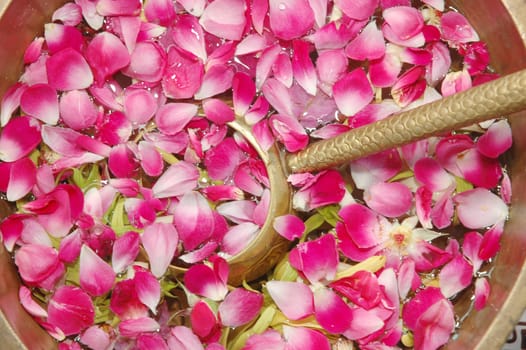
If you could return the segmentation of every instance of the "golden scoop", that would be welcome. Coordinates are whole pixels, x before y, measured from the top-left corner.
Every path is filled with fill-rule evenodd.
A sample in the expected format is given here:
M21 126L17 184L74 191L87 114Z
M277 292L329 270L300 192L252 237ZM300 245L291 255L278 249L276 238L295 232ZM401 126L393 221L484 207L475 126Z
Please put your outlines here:
M228 259L230 266L229 284L238 285L244 280L250 281L262 276L274 266L288 249L290 243L274 231L273 222L276 217L292 212L292 190L287 182L287 174L321 170L343 164L359 158L426 138L486 120L510 114L526 108L526 69L472 88L462 92L416 108L393 115L386 119L349 131L334 138L313 143L304 150L294 154L284 154L275 146L266 152L260 148L249 128L242 120L233 121L230 126L242 133L255 148L266 165L269 176L271 192L270 208L266 221L258 234L242 252ZM174 275L182 274L186 269L172 265L171 270Z

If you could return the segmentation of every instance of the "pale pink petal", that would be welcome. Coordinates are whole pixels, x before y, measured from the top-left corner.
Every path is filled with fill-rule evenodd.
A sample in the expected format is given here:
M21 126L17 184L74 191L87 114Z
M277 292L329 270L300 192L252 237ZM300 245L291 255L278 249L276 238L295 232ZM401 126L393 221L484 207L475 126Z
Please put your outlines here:
M391 44L386 44L386 53L382 58L371 61L369 67L369 76L373 85L379 87L390 87L396 82L402 68L402 62L396 51L398 47Z
M75 0L75 3L81 7L83 17L91 28L95 30L99 30L102 26L104 21L104 17L97 13L96 8L96 3L89 0Z
M343 50L328 50L320 53L317 59L316 64L317 73L321 83L320 87L328 96L332 95L332 87L336 81L338 81L347 69L348 64L348 60Z
M93 303L89 295L80 288L71 286L60 286L55 292L49 301L48 308L48 322L52 325L59 328L66 336L71 335L78 334L83 330L92 325L95 319L95 312Z
M63 265L58 258L58 252L52 247L34 244L26 244L16 251L14 260L21 278L31 286L40 284L57 271L61 269L63 272ZM60 276L54 280L56 281Z
M234 110L223 101L220 99L211 98L204 101L202 105L206 118L218 125L222 125L235 119Z
M70 48L67 48L54 54L47 59L46 64L48 80L50 86L58 90L68 91L69 90L78 90L88 88L93 82L93 75L89 65L80 53Z
M431 6L439 11L443 12L445 7L445 5L444 0L423 0L422 2Z
M8 165L9 169L4 169L9 177L7 185L6 193L7 201L14 202L22 198L31 191L32 187L36 184L36 167L32 160L28 158L22 158L11 163L3 163ZM4 175L3 173L0 177Z
M210 178L216 180L223 180L231 176L239 163L243 157L242 151L232 138L227 138L215 147L211 149L206 153L204 161L205 166L208 170Z
M103 16L114 16L139 15L141 8L141 2L138 0L98 0L96 7L98 13Z
M23 218L23 227L20 238L24 244L34 244L52 247L53 245L49 235L41 224L37 221L35 217L31 217L27 218ZM61 254L59 250L59 259L63 261ZM63 240L69 236L68 234ZM80 253L80 246L79 251Z
M233 327L237 327L248 323L258 315L263 304L263 295L259 293L247 290L243 288L236 288L228 294L219 306L218 310L219 316L224 326Z
M406 47L415 47L413 48L421 47L425 44L426 40L423 30L421 30L417 34L406 39L403 39L398 36L395 30L386 22L382 26L382 31L386 40L390 42L399 46ZM406 29L410 29L410 26L403 26L402 28ZM412 8L410 9L417 10Z
M453 307L449 301L442 299L431 306L421 315L414 330L414 343L415 349L423 349L436 350L450 340L450 337L455 327L455 318L453 310Z
M175 45L168 47L167 54L167 65L162 80L163 91L167 97L176 99L183 98L191 98L198 90L201 86L204 73L204 67L202 62L197 57L193 57L180 51Z
M173 135L181 131L197 113L197 105L189 103L167 103L159 108L155 116L156 124L161 132L169 135Z
M159 303L161 295L161 287L159 282L153 275L149 270L137 268L134 275L135 288L139 299L143 304L147 305L150 310L153 314L156 314L157 307Z
M317 77L313 62L310 57L310 53L311 45L305 41L301 40L294 40L293 44L292 67L294 78L303 89L310 95L316 95L317 87Z
M178 233L173 224L165 223L153 223L145 228L145 229L141 236L141 242L148 256L150 264L150 269L154 276L159 278L163 276L174 257L179 239Z
M351 326L343 333L347 338L355 340L367 337L374 334L383 328L385 324L381 317L375 313L376 310L367 310L360 308L353 308L352 310L353 322L351 322Z
M307 33L314 26L314 13L307 0L269 0L269 11L270 27L273 33L280 39L289 40L298 38Z
M339 203L345 197L345 183L340 173L333 169L330 170L322 171L312 178L295 193L293 197L293 207L300 210L307 211L326 205Z
M265 350L269 349L278 350L285 350L285 343L278 331L272 329L268 329L260 334L254 334L249 337L244 346L242 350Z
M218 272L216 267L213 269L206 265L202 264L198 264L190 267L184 276L184 282L186 287L190 292L218 301L222 300L228 292L225 276L221 276ZM221 264L226 264L226 262L223 258Z
M167 340L168 345L171 350L186 350L190 349L195 350L204 350L204 347L201 342L199 338L193 333L191 329L184 326L176 326L171 329L171 336Z
M193 264L201 262L211 256L217 249L219 245L218 242L212 241L211 240L201 245L198 249L192 251L181 255L177 258L188 264Z
M282 236L291 241L302 236L305 230L305 224L302 219L292 214L289 214L276 217L273 222L273 228Z
M151 92L141 89L127 89L124 95L124 112L129 121L135 126L144 125L153 117L157 110L157 102Z
M268 215L270 204L270 191L267 187L263 192L259 201L254 209L253 220L253 222L261 227L263 226L266 221Z
M215 221L213 211L204 196L197 192L187 192L182 197L176 207L173 216L173 221L185 250L190 251L195 249L201 244L207 241L211 236L213 232Z
M94 350L104 350L111 346L111 342L110 335L99 326L93 325L87 329L83 332L80 338L80 342L85 345Z
M149 22L157 23L163 26L168 26L172 24L176 16L175 7L173 1L167 0L150 0L144 4L144 13Z
M364 193L364 199L368 206L380 214L389 217L397 217L407 213L412 206L413 199L410 189L405 185L399 182L379 182L366 189Z
M314 310L313 297L312 292L308 286L299 282L277 281L273 281L266 282L266 287L271 297L278 307L286 317L292 320L298 320L303 318L312 314Z
M346 74L333 85L333 95L339 110L346 116L351 116L358 112L373 100L373 90L364 70L362 68L358 68Z
M20 302L24 308L31 316L44 318L48 315L46 310L32 298L32 294L30 290L26 287L22 285L19 290L18 297L19 295Z
M134 338L144 333L155 332L159 330L160 326L158 322L151 318L147 317L140 317L136 318L124 320L119 323L118 328L119 332L121 336Z
M115 273L112 268L87 246L83 244L80 255L80 269L79 267L80 283L81 287L93 296L101 296L108 292L113 286L115 279Z
M414 167L414 171L416 180L422 184L428 189L433 192L438 192L444 190L448 188L454 184L454 178L446 171L440 165L434 158L425 157L420 159L415 163Z
M236 223L253 222L254 211L256 207L256 203L251 200L240 200L238 201L234 201L226 202L221 204L216 208L219 213L223 216Z
M461 43L465 43L473 41L478 41L479 37L474 29L465 17L461 14L455 11L446 11L440 18L440 27L442 32L442 36L445 40L450 41L456 44Z
M263 192L263 186L256 178L253 172L253 170L248 162L243 162L238 166L233 175L234 184L240 189L256 196L261 196Z
M84 39L81 32L77 28L72 26L55 23L48 23L44 25L44 36L46 41L46 45L50 53L54 54L64 49L69 48L73 49L79 52L82 52L84 45Z
M461 254L455 257L442 268L439 274L440 288L444 296L448 298L453 296L471 284L473 271L473 267Z
M207 54L205 44L205 40L203 28L197 18L191 15L179 15L177 21L171 30L172 38L174 41L181 49L186 51L199 58L204 62L207 60Z
M162 198L180 196L197 187L197 181L200 175L196 166L190 163L184 161L180 161L170 166L159 178L152 188L155 198Z
M55 11L52 16L52 22L59 21L66 25L75 26L79 24L82 19L82 10L80 6L74 3L66 3L61 7L56 10Z
M363 29L361 33L346 46L345 53L349 58L360 61L378 59L384 55L386 51L385 41L381 30L378 29L375 21L372 21Z
M21 96L20 101L20 106L25 113L46 123L53 125L57 123L59 118L59 108L57 91L47 84L35 84L26 89Z
M379 244L380 242L377 232L380 230L380 222L376 214L371 209L359 204L352 204L342 208L339 212L339 214L343 221L338 223L336 227L339 238L342 234L350 236L359 247L368 248Z
M422 15L416 8L405 6L398 6L394 7L391 7L383 11L383 17L385 21L399 38L403 40L406 40L418 34L422 30L424 23Z
M294 107L292 101L291 91L284 84L275 78L271 78L266 80L266 81L262 88L263 95L270 105L280 114L287 116L294 116Z
M136 79L142 80L148 82L159 82L165 73L165 68L167 64L167 57L162 47L155 42L145 41L145 42L137 42L130 56L130 60L129 65L122 70L124 74Z
M267 47L268 43L267 38L259 34L253 33L254 34L249 34L244 37L237 45L235 49L235 56L241 56L249 54L254 54L258 52L262 51Z
M99 111L98 109L88 94L85 90L74 90L63 93L61 96L59 106L61 119L66 125L75 130L79 130L84 129L93 125L99 116Z
M254 98L256 93L256 89L255 84L251 77L247 74L242 72L238 72L234 75L232 83L233 101L235 114L239 116L245 115L249 108L251 103Z
M450 70L452 61L449 49L447 45L441 42L434 42L429 48L432 54L432 59L430 63L426 65L426 72L425 74L428 84L434 85L446 75Z
M329 124L315 131L311 133L310 132L310 136L314 138L325 139L329 139L341 134L342 134L350 130L350 127L346 125L340 124Z
M334 279L336 273L338 262L338 255L335 237L329 234L327 234L315 240L301 243L290 252L289 259L292 266L304 274L307 279L312 283L315 283L321 281Z
M372 16L376 9L379 4L379 0L362 0L348 1L338 0L334 2L346 15L353 19L359 20L363 20L367 19Z
M158 176L162 174L164 167L164 163L161 154L157 150L154 144L149 142L141 141L138 145L139 156L141 161L141 166L142 168L148 176Z
M21 96L27 87L28 86L19 82L13 85L7 89L4 94L1 101L0 106L0 126L3 127L8 123L11 118L14 111L19 108Z
M231 88L234 72L232 68L225 64L225 65L218 64L211 67L204 74L202 83L200 87L197 91L194 96L195 99L200 100L220 94Z
M307 328L294 326L283 325L283 335L286 341L286 350L330 350L331 346L327 337L321 333L315 330Z
M345 332L351 325L353 314L350 308L336 293L329 289L321 288L314 292L314 296L315 318L322 327L330 333L336 334Z
M474 302L474 306L475 310L479 311L483 309L486 305L488 300L491 288L490 284L487 278L477 278L475 282L475 286L474 295L475 297Z
M37 37L29 44L24 53L24 63L27 64L33 63L37 61L40 57L42 51L42 47L45 39L42 37Z
M505 220L508 215L508 208L501 198L486 189L480 188L475 188L475 189L463 192L455 196L454 200L457 206L457 212L459 219L464 226L473 229L488 227Z
M204 30L221 38L229 40L240 40L242 36L246 23L245 10L246 2L239 0L216 0L216 1L209 3L205 9L199 21Z
M441 87L441 92L444 97L449 96L468 89L472 87L472 83L470 75L466 69L456 72L451 72L447 73L442 82Z
M512 143L512 135L511 128L507 120L501 120L494 123L489 127L485 133L478 138L476 145L477 150L484 155L491 158L497 158L511 147Z
M256 140L263 150L265 151L269 150L271 146L275 143L274 137L268 125L268 120L262 120L255 124L252 131Z
M46 65L47 60L48 62L49 55L40 55L36 61L28 65L20 77L20 82L29 86L36 84L48 84L48 71Z
M251 222L245 222L240 224L232 226L227 232L223 238L222 245L224 252L232 256L237 254L243 250L256 236L259 232L260 228L259 226Z
M285 115L275 114L271 116L269 121L270 127L277 139L284 144L285 148L290 152L295 152L305 148L308 144L309 138L303 127L296 118Z
M121 273L129 266L134 262L139 252L139 243L140 237L138 233L133 231L129 231L124 234L117 239L113 244L112 257L112 266L115 273Z

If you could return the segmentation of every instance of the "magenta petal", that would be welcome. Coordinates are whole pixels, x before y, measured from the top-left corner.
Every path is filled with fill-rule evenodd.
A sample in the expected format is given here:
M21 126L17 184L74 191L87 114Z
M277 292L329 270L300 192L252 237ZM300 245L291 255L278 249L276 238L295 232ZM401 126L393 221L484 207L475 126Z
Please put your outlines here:
M478 151L484 155L491 158L496 158L510 148L512 144L512 135L511 128L509 124L506 120L501 120L492 124L484 134L478 138L476 145Z
M67 48L70 48L80 52L82 52L84 44L84 39L81 32L77 28L72 26L55 23L49 23L44 25L44 33L45 39L49 53L53 54Z
M287 87L290 88L293 83L293 69L291 60L288 54L282 52L277 57L272 68L273 74L274 72L274 77Z
M113 286L115 279L115 273L112 268L87 246L83 244L80 255L80 268L79 272L80 278L80 283L81 287L93 296L101 296L108 292Z
M475 188L475 189L463 192L456 195L453 199L457 206L457 212L459 219L464 226L473 229L488 227L505 220L508 215L508 207L502 200L502 199L488 190L481 188Z
M88 294L79 288L71 286L60 286L55 292L51 298L48 305L48 322L61 330L66 335L78 334L83 330L92 325L95 319L95 312L93 303Z
M462 255L458 255L445 265L441 270L439 274L440 288L444 296L448 298L454 296L454 295L470 285L472 281L473 267Z
M302 219L292 214L289 214L281 216L275 218L273 224L273 228L282 236L291 241L302 236L305 230L305 224Z
M385 55L381 58L376 60L371 61L369 67L369 74L371 81L374 86L381 87L390 87L396 82L397 78L400 73L402 69L402 63L397 53L391 52L397 49L397 47L387 43L386 47L386 51Z
M19 295L20 302L26 311L32 316L37 317L46 318L48 314L46 310L41 307L37 302L33 300L31 292L28 288L24 286L20 286L18 295Z
M367 19L373 15L376 9L379 4L379 0L358 0L350 1L338 0L334 2L346 15L353 19L359 20L363 20Z
M185 250L190 251L195 249L210 238L213 232L215 223L214 215L213 211L204 196L197 192L187 192L182 197L176 207L173 216L173 220L174 224L177 229L180 238L184 246Z
M285 115L276 114L270 117L269 122L271 129L278 140L281 141L289 152L295 152L305 148L307 146L309 139L305 130L296 118Z
M204 62L207 60L207 56L205 39L203 29L197 18L191 15L180 15L172 29L172 37L175 43L182 49L196 56Z
M61 96L59 106L61 119L66 125L75 130L81 130L93 126L99 115L99 111L89 95L85 90L74 90L63 93Z
M135 287L137 294L138 298L143 304L147 305L152 313L156 314L157 307L159 303L161 295L161 287L159 281L155 278L151 272L145 269L136 269L134 277Z
M149 176L159 176L162 172L164 167L164 163L161 155L158 151L154 144L149 142L141 141L138 146L139 155L141 160L141 166L145 172Z
M386 52L386 48L383 33L378 28L375 21L372 21L363 29L361 33L346 46L345 53L349 58L360 61L378 59L382 57Z
M174 3L169 0L149 0L144 6L144 11L145 15L149 22L157 23L163 26L168 26L172 24L176 16Z
M203 102L203 108L206 118L218 125L222 125L235 119L234 111L225 102L220 99L208 99Z
M141 236L141 242L148 256L150 264L150 269L154 276L158 278L163 276L174 257L179 239L178 233L172 224L164 223L153 223L145 228L145 229Z
M133 78L153 83L159 81L163 76L167 62L167 57L162 47L158 43L146 41L147 42L137 42L130 56L130 65L123 69L123 73Z
M9 170L7 175L9 176L6 193L7 200L13 202L22 198L31 191L31 190L36 183L36 167L32 160L28 158L23 158L11 163L3 163L9 165Z
M232 81L234 74L233 69L227 65L218 64L209 68L204 74L202 83L200 87L194 95L195 99L201 100L206 98L211 97L224 92L229 89L232 85Z
M226 280L216 273L213 269L204 264L192 265L184 276L184 283L190 292L218 301L224 298L228 291L226 284Z
M25 216L13 214L10 215L0 222L0 230L2 241L7 251L12 252L15 245L20 238L25 227L24 218Z
M97 81L101 86L104 81L122 68L126 67L130 62L130 56L126 47L118 37L108 32L104 32L96 35L91 41L86 50L86 58L94 73L96 82Z
M479 269L482 263L482 259L480 259L479 254L483 237L481 234L475 231L471 231L464 235L464 240L462 244L462 250L465 257L470 261L473 266L473 273L476 273Z
M478 278L475 282L475 289L474 293L475 297L474 302L474 306L475 310L479 311L485 307L489 296L491 287L489 282L487 278Z
M45 39L42 37L37 37L32 41L26 49L26 50L24 54L24 64L28 64L36 62L39 58L42 52L42 47Z
M415 163L414 168L415 176L416 180L424 185L428 189L433 192L438 192L446 189L454 184L454 180L452 176L444 170L434 158L425 157L420 159Z
M373 98L373 90L364 70L360 68L358 68L346 74L333 85L333 95L339 110L346 116L351 116L355 114L365 107Z
M453 307L449 301L442 299L431 306L421 315L417 322L417 325L414 332L415 349L424 349L435 350L437 349L449 341L455 326L455 319L453 309Z
M249 322L258 315L263 304L263 295L259 293L247 290L243 288L236 288L228 294L219 306L218 312L223 325L231 327L237 327Z
M70 48L66 48L50 56L46 62L47 73L49 84L52 87L56 89L65 91L70 90L78 90L88 88L93 82L93 76L89 65L80 53Z
M307 0L269 0L269 11L270 27L273 33L280 39L289 40L298 38L307 33L314 26L314 13Z
M148 317L138 317L140 318L135 318L124 320L119 323L118 329L121 336L134 338L144 333L149 333L159 331L160 327L159 323L153 319Z
M96 7L98 13L103 16L127 16L125 15L135 16L139 14L141 9L141 2L138 0L98 0Z
M298 320L312 314L314 310L313 297L312 292L308 286L299 282L277 281L267 281L266 287L271 297L278 307L286 317L292 320Z
M57 124L59 117L59 108L57 91L47 84L36 84L27 88L21 96L20 103L21 108L25 113L46 123L53 125Z
M170 98L191 98L198 90L201 86L204 73L204 67L202 62L196 57L190 57L190 55L183 54L175 45L168 47L167 54L167 66L162 79L162 85L165 95Z
M173 197L182 195L191 190L197 187L197 181L200 175L196 166L190 163L183 161L182 161L170 166L159 178L152 188L155 197L160 198Z
M121 144L117 146L112 148L108 158L108 165L110 170L114 176L121 178L131 178L135 176L137 172L138 168L138 162L135 157L131 149L125 144Z
M336 240L333 235L327 234L315 240L301 243L290 252L289 259L292 266L304 274L307 279L312 283L321 281L334 279L337 270L338 260L338 254L336 244Z
M412 206L413 199L410 189L404 184L397 182L381 182L373 185L364 191L364 199L369 207L382 215L389 217L397 217L407 213Z
M197 113L197 105L189 103L167 103L159 108L155 116L156 123L160 131L169 135L173 135L181 131L187 124Z
M216 0L216 1L209 3L205 9L199 21L204 30L221 38L229 40L240 40L242 36L246 23L245 10L246 3L241 0Z
M309 94L313 96L316 95L317 87L317 77L313 62L310 57L311 44L301 40L295 40L293 43L292 70L295 79L302 88Z
M286 350L330 350L331 348L329 341L325 335L315 330L307 328L294 326L289 326L283 325L283 335L286 341Z
M239 116L245 115L256 94L256 87L254 82L251 77L247 74L242 72L238 72L234 75L232 83L233 101L235 114Z
M343 333L350 327L353 317L350 307L334 292L329 289L321 288L314 292L315 315L316 319L321 326L330 333L334 334Z
M115 241L113 245L112 256L112 264L113 270L117 273L123 272L124 270L134 262L139 252L139 245L140 237L138 233L133 231L129 231L121 236Z
M32 118L26 116L22 116L10 120L1 131L0 138L0 160L7 162L12 162L22 158L32 152L41 141L40 128L39 122ZM20 135L25 135L22 139Z
M455 43L464 43L472 41L478 41L479 37L474 29L465 17L461 14L455 11L447 11L441 16L440 21L440 25L442 33L442 37L446 40Z
M461 155L457 156L456 164L461 173L466 180L472 183L476 186L483 187L489 189L496 187L502 175L502 169L500 164L497 159L489 158L483 155L475 149L469 149Z
M124 112L129 121L135 126L143 125L150 121L156 112L158 107L157 102L152 93L149 91L141 89L127 89L124 96Z

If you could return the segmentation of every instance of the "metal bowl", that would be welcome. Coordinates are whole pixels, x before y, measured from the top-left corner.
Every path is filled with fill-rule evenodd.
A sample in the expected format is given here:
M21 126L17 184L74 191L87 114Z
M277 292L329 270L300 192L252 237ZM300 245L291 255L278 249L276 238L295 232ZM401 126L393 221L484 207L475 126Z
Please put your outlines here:
M491 293L487 306L482 311L469 313L458 333L443 349L499 350L526 307L526 194L526 138L520 136L526 134L526 111L510 116L514 138L514 147L512 151L510 171L513 189L513 198L510 219L505 228L501 250L496 260L491 280ZM488 45L495 70L503 75L526 67L526 2L522 0L488 0L472 1L452 0L448 3L465 15L475 27L481 37ZM19 76L23 68L22 59L25 48L37 35L41 35L44 23L48 22L54 9L58 8L66 0L0 0L0 97ZM18 278L10 256L0 244L0 338L4 349L55 349L57 345L22 308L18 299ZM455 305L461 315L468 309L470 302L468 295ZM0 202L0 218L8 215L9 209Z

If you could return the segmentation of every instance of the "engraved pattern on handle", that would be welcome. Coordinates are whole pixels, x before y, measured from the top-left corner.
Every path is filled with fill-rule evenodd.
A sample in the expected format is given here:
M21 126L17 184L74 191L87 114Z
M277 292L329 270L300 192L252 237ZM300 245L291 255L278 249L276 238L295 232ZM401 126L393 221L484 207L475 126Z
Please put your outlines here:
M485 120L519 111L526 107L526 70L522 70L459 93L408 111L402 112L380 121L355 129L331 139L320 141L308 146L305 150L287 156L287 164L291 172L315 171L338 165L369 155L406 144L448 131L453 130Z

